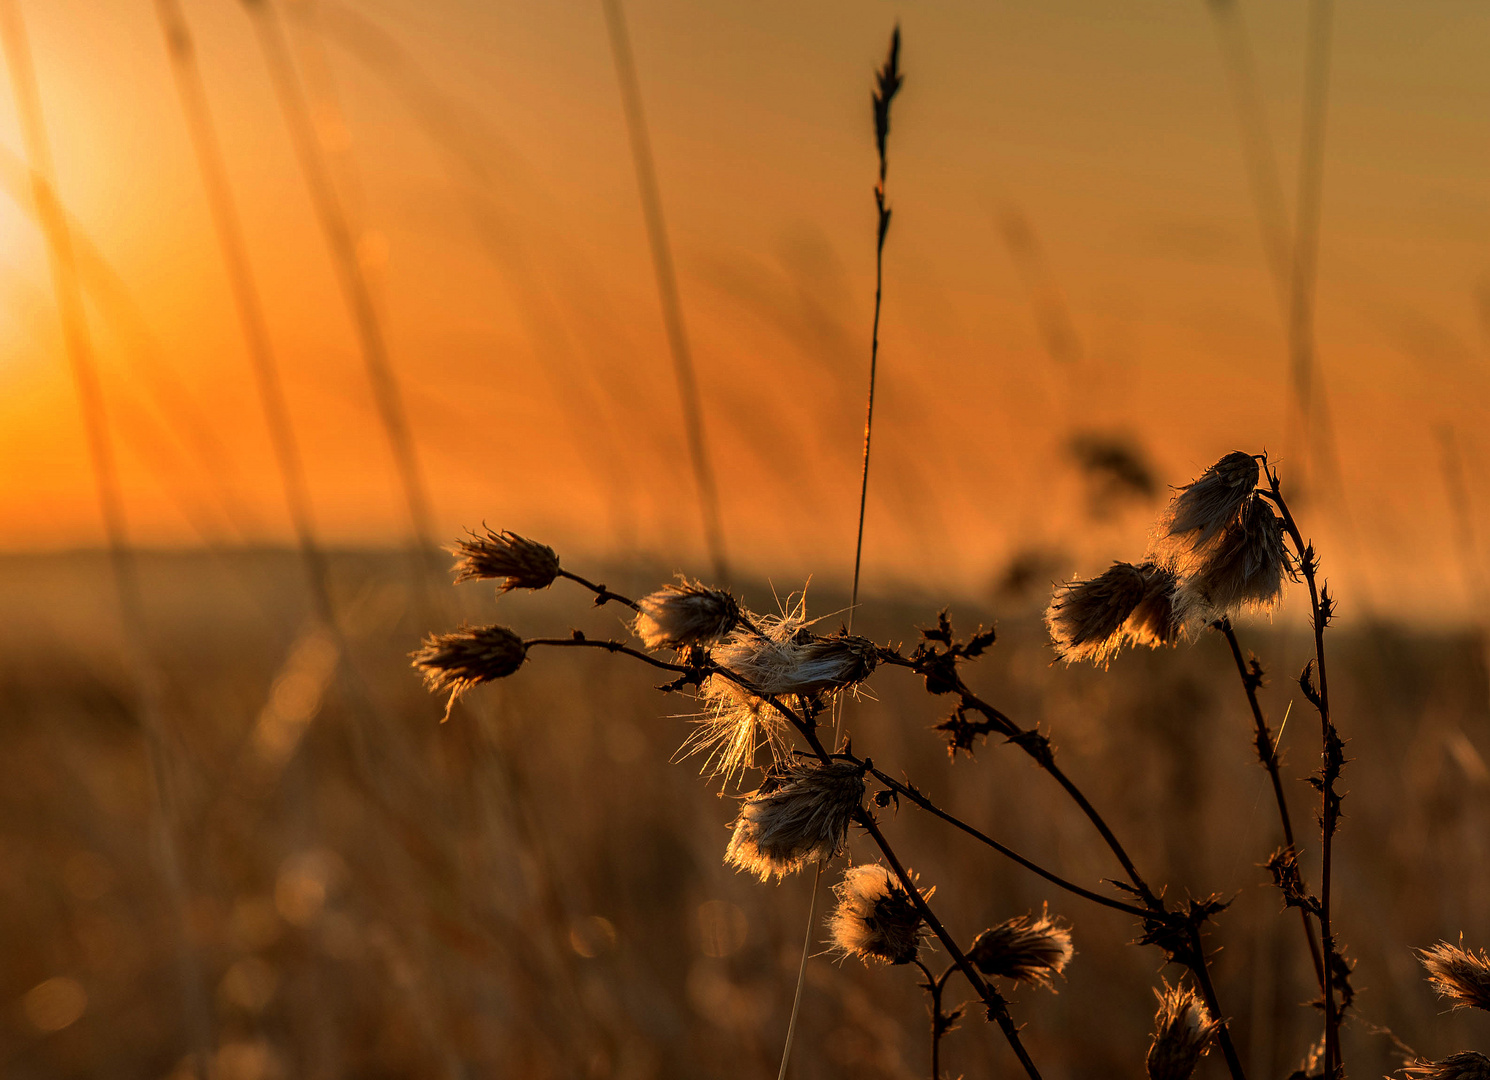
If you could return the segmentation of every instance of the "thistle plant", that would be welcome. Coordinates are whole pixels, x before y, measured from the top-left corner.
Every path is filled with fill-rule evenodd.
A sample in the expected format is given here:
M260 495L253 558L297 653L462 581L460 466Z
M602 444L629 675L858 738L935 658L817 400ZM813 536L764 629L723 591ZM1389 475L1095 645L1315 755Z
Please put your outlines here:
M760 783L743 798L724 857L729 865L767 881L844 858L855 830L876 848L882 861L848 866L833 891L837 903L827 920L828 942L839 956L919 969L931 1002L933 1075L939 1068L942 1041L964 1011L942 1007L951 979L964 980L1029 1076L1039 1076L996 980L1052 987L1073 962L1071 925L1047 912L1004 918L969 938L951 931L931 907L935 889L922 889L882 827L882 814L905 804L921 810L1068 894L1128 915L1138 924L1137 943L1157 948L1185 977L1164 991L1149 1067L1151 1076L1183 1079L1212 1045L1218 1047L1234 1080L1246 1076L1211 976L1206 934L1227 903L1205 895L1176 903L1142 873L1109 822L1060 765L1051 736L1020 724L972 688L963 672L996 644L992 629L961 637L944 611L910 652L845 632L818 634L802 599L778 614L758 615L730 592L684 578L635 601L563 568L556 555L524 584L506 557L477 557L462 548L456 574L531 589L566 580L588 590L597 606L616 602L630 608L637 642L586 637L526 638L504 627L470 627L430 638L412 658L431 688L457 695L492 679L511 676L548 648L595 648L670 674L663 693L691 693L703 711L681 750L706 754L703 771L730 784L758 771ZM1143 559L1058 588L1046 618L1058 656L1106 665L1123 646L1168 646L1211 625L1229 639L1255 715L1258 753L1274 780L1286 841L1268 863L1287 905L1300 909L1324 994L1325 1058L1338 1076L1338 1019L1351 1000L1348 963L1331 936L1328 852L1338 811L1339 739L1328 716L1322 632L1334 604L1317 578L1319 561L1288 510L1277 473L1262 455L1231 454L1177 494ZM1104 889L1074 882L937 804L917 784L822 736L835 703L891 668L920 678L931 696L951 698L951 714L938 726L952 754L971 754L992 734L1016 746L1052 779L1105 844L1121 873ZM1245 611L1271 608L1291 577L1309 585L1317 648L1299 683L1323 718L1325 761L1314 781L1323 798L1324 853L1319 897L1306 889L1282 789L1276 744L1259 705L1260 664L1244 665L1230 619ZM545 546L507 532L484 537L505 552L552 552ZM946 970L933 972L923 956L933 943L948 955ZM1481 961L1440 965L1462 975Z

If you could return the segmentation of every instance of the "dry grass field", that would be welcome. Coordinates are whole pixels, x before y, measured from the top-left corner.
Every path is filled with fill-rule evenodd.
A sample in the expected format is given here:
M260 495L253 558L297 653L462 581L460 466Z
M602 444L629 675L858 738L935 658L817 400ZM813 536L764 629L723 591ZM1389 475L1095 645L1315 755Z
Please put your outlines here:
M515 678L472 692L446 725L404 658L428 627L397 555L339 555L334 573L359 687L334 674L334 646L310 633L296 563L285 553L160 556L144 559L151 651L163 668L172 833L181 853L184 941L150 841L151 791L140 724L114 653L106 562L91 555L13 557L0 564L0 694L6 723L0 729L0 936L6 942L0 1035L7 1077L192 1075L188 1049L209 1038L214 1075L232 1080L308 1076L744 1076L775 1070L790 1007L811 874L764 886L721 862L736 804L698 777L696 759L671 762L697 706L687 694L660 695L649 671L566 651L534 657ZM1279 841L1265 774L1254 761L1246 703L1221 637L1118 657L1107 672L1054 664L1036 600L955 597L958 623L997 623L999 640L968 679L1005 711L1050 733L1073 775L1171 896L1217 892L1233 902L1211 932L1216 982L1252 1076L1287 1076L1318 1035L1306 955L1262 864ZM1480 1013L1447 1014L1425 985L1411 948L1487 935L1487 685L1476 635L1344 621L1335 638L1337 710L1351 757L1337 868L1338 933L1357 965L1358 1009L1344 1035L1351 1071L1365 1077L1400 1067L1399 1040L1432 1057L1488 1041ZM1010 999L1044 1076L1141 1076L1162 959L1133 944L1134 920L1061 893L904 806L881 817L959 936L1045 904L1071 921L1077 955L1053 992L1019 986ZM855 746L1017 850L1090 887L1115 871L1089 828L1021 753L994 743L951 763L936 731L942 708L907 672L882 669L845 711ZM927 1008L913 971L819 958L809 965L793 1075L926 1076ZM466 615L560 635L572 626L616 637L620 618L561 582L548 592L493 598L484 583L451 590ZM945 1075L1006 1076L1013 1062L996 1029L972 1014L943 1043ZM899 595L867 603L856 629L882 643L902 643L934 619L942 598ZM1297 690L1279 676L1263 695L1271 718L1294 710L1283 736L1290 778L1304 775L1318 757ZM1300 667L1310 641L1294 620L1241 622L1239 636L1277 671ZM669 567L605 566L609 585L639 592L668 578ZM1303 782L1288 789L1302 832L1315 801ZM772 603L768 584L736 590L759 609ZM809 591L813 611L835 612L844 598ZM1213 1053L1202 1074L1223 1073Z

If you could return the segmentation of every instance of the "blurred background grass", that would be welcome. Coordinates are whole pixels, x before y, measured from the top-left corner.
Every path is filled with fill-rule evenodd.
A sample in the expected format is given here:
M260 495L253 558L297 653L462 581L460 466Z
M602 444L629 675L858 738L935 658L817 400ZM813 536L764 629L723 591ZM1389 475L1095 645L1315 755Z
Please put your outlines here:
M764 886L721 863L734 803L672 756L686 735L691 698L656 694L651 671L606 657L539 654L511 681L475 692L445 726L402 655L427 626L398 559L339 555L334 574L369 712L333 675L331 646L307 626L295 562L268 551L222 562L184 554L146 559L152 652L163 660L174 830L183 852L189 955L213 1032L217 1075L234 1078L350 1075L739 1076L774 1070L790 1006L809 880ZM11 557L2 562L0 922L8 950L0 985L7 1076L188 1074L193 1042L171 911L148 830L149 788L140 724L109 638L107 567L98 556ZM973 672L974 685L1013 716L1051 732L1066 764L1170 896L1219 892L1234 901L1214 935L1218 987L1254 1075L1287 1075L1317 1030L1306 953L1261 864L1279 840L1265 774L1252 759L1249 713L1221 638L1118 658L1109 672L1054 666L1031 604L1003 596L999 644ZM1353 1071L1378 1075L1398 1065L1386 1027L1422 1053L1441 1056L1490 1036L1478 1015L1445 1015L1422 981L1409 947L1486 934L1486 680L1475 635L1358 623L1335 636L1335 688L1352 755L1337 881L1341 934L1358 967L1359 1013L1346 1042ZM907 808L888 815L890 831L959 937L1046 902L1074 923L1077 956L1057 994L1017 989L1014 1010L1046 1076L1140 1075L1160 963L1124 917L1062 895ZM1093 883L1114 870L1089 828L1021 755L995 745L950 764L935 732L941 705L901 672L884 670L846 711L856 750L910 776L951 809L1078 882ZM926 1074L925 1004L910 971L813 961L796 1051L796 1076ZM456 591L465 614L543 632L617 633L619 617L576 590L493 599L479 584ZM1278 676L1264 698L1275 725L1298 699L1282 672L1302 665L1308 637L1288 620L1240 629ZM944 1048L952 1074L995 1075L1009 1067L1003 1042L974 1015ZM881 640L908 640L934 617L941 599L908 595L866 607L859 628ZM1316 734L1296 710L1283 735L1291 777L1309 771ZM612 586L641 587L664 577L663 567L608 567ZM953 610L964 625L995 616L991 596L961 596ZM1299 822L1312 818L1309 788L1289 785ZM835 611L842 598L811 590L817 612ZM757 607L771 604L767 585L743 589Z
M616 633L618 615L565 591L503 598L411 577L407 517L358 349L325 243L244 7L183 0L296 434L346 652L314 617L156 13L136 0L20 0L79 268L130 538L141 544L142 626L121 626L16 114L0 101L0 1049L6 1076L739 1076L773 1072L790 1009L808 882L760 886L721 865L733 805L675 756L694 703L656 695L649 672L603 657L551 654L461 704L448 725L406 664L419 637L469 616L541 633ZM759 610L808 579L815 614L846 605L873 277L869 75L898 16L907 39L892 145L885 321L860 633L905 643L948 602L960 626L997 621L1001 639L971 681L1000 708L1051 733L1067 766L1169 893L1233 898L1216 935L1218 987L1254 1076L1287 1076L1317 1030L1296 931L1259 866L1278 842L1240 688L1219 640L1119 659L1108 673L1054 666L1038 617L1052 582L1137 555L1166 491L1230 449L1273 450L1290 484L1330 441L1288 431L1291 345L1229 90L1238 24L1255 62L1259 124L1288 203L1311 144L1302 141L1309 4L1133 3L722 5L636 0L627 7L738 591ZM278 5L296 83L422 458L436 534L487 521L555 543L571 565L636 594L707 561L601 4L295 0ZM1332 662L1338 716L1352 756L1337 874L1340 937L1361 964L1346 1058L1359 1076L1396 1067L1393 1033L1429 1057L1487 1042L1483 1019L1440 1013L1408 950L1443 937L1487 942L1485 448L1490 210L1490 15L1472 4L1371 1L1338 14L1329 59L1314 367L1333 419L1339 483L1312 483L1299 507L1342 603ZM1078 957L1056 996L1019 989L1014 1008L1046 1076L1140 1075L1159 967L1123 919L1058 896L905 809L888 824L959 937L1045 903L1074 922ZM847 710L856 746L1039 862L1090 885L1114 868L1043 777L1001 747L950 764L933 731L941 706L892 670ZM810 964L794 1076L925 1075L925 1004L910 975L817 959ZM1276 678L1265 703L1276 728L1308 645L1295 609L1241 630ZM952 1073L1001 1075L1008 1051L972 1018L944 1049ZM1290 777L1309 771L1315 734L1301 713L1285 726ZM140 701L128 645L161 675L159 729ZM1290 791L1302 834L1314 800L1299 782Z

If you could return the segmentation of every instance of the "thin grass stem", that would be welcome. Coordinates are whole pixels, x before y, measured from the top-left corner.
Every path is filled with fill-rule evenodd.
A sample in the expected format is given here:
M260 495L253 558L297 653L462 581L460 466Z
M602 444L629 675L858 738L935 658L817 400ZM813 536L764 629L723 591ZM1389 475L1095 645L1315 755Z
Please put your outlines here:
M663 213L661 193L642 101L640 85L621 0L602 0L617 75L670 353L681 400L688 450L698 491L706 541L717 579L724 584L729 581L729 568L716 479L709 454L697 376L683 314L669 238Z

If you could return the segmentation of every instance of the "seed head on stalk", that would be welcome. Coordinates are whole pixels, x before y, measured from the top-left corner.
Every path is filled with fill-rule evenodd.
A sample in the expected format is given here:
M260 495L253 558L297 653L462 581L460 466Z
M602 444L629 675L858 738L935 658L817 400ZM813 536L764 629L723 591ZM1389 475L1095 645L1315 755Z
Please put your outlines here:
M471 531L469 539L460 539L448 550L458 558L454 566L456 582L492 579L499 580L498 595L517 588L535 590L549 587L560 573L559 558L551 547L506 530L497 532L486 528L485 535Z
M1247 607L1270 608L1280 600L1285 576L1293 567L1284 544L1282 519L1261 496L1249 495L1237 517L1220 532L1210 544L1177 562L1178 585L1175 605L1183 621L1193 624L1212 621Z
M1157 540L1159 545L1172 551L1202 547L1210 542L1225 528L1237 519L1247 498L1257 486L1260 468L1256 456L1235 450L1213 464L1195 481L1180 488L1159 526Z
M1155 990L1159 1005L1156 1015L1154 1036L1145 1061L1149 1080L1189 1080L1201 1058L1205 1056L1220 1027L1195 992L1187 987L1170 987L1166 982L1162 991Z
M1490 1059L1483 1054L1472 1051L1464 1051L1437 1062L1420 1060L1405 1066L1403 1071L1408 1080L1490 1080Z
M838 904L828 921L834 949L844 957L854 956L866 962L877 960L893 965L907 964L915 960L926 936L926 931L920 911L894 874L886 866L876 863L850 867L834 889ZM929 899L936 890L932 888L922 892L923 899Z
M1174 605L1176 579L1172 570L1151 561L1137 565L1116 561L1106 572L1088 580L1075 579L1059 587L1046 613L1046 624L1058 654L1069 663L1086 660L1105 665L1124 644L1155 646L1173 642L1181 631Z
M968 958L986 975L997 976L1052 989L1054 977L1061 976L1074 955L1069 925L1043 911L1039 917L1029 914L1010 919L980 933L968 951Z
M779 879L815 862L832 858L842 850L853 815L862 807L865 790L862 767L854 762L802 761L769 772L761 788L744 800L726 854L726 862L768 880L773 874Z
M1471 1008L1490 1010L1490 957L1481 949L1478 954L1447 942L1441 942L1434 946L1418 952L1418 958L1428 973L1428 982L1440 996L1452 1000L1454 1009Z
M638 600L639 612L632 624L635 632L649 649L669 648L680 650L696 645L708 645L724 637L740 623L741 613L739 605L728 591L706 587L700 583L680 579Z
M432 691L450 690L444 719L448 720L454 704L461 695L476 685L512 675L520 668L526 657L526 646L522 638L507 628L494 625L477 627L463 626L453 633L429 635L417 651L410 654L414 667L422 673L426 686Z

